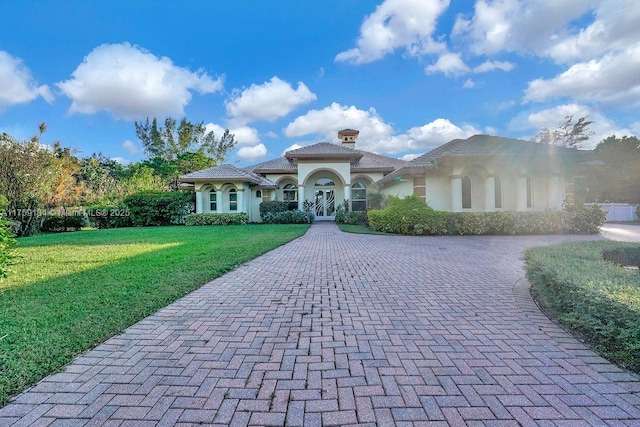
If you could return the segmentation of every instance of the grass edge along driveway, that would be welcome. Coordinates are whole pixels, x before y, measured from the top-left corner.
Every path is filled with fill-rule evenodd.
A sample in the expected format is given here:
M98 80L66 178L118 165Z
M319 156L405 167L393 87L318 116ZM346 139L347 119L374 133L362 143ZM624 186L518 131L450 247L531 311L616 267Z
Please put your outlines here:
M6 404L10 397L46 376L59 370L75 357L170 303L239 265L267 252L304 234L309 225L244 225L240 226L166 227L132 228L87 231L61 234L46 234L20 239L17 253L21 258L8 277L0 282L0 406Z

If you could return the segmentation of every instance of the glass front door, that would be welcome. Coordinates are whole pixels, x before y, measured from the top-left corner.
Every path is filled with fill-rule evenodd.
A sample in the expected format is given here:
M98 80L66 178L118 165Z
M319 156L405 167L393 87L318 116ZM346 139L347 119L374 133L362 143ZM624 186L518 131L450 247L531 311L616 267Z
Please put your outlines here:
M335 190L329 189L315 189L315 212L316 218L329 218L335 215Z

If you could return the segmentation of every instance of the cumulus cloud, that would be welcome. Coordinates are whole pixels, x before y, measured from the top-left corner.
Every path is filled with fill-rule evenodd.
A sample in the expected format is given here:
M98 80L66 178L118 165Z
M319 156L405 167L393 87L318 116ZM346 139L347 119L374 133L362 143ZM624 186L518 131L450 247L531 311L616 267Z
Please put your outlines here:
M303 145L301 144L295 143L287 147L283 150L282 154L283 156L286 152L298 149L303 147Z
M583 102L595 101L611 104L621 105L638 104L640 97L640 54L640 43L619 52L614 52L607 54L601 58L574 64L564 72L551 79L537 79L529 83L524 96L525 101L544 101L561 97L570 97Z
M448 76L453 76L467 73L472 70L464 63L460 55L461 54L448 52L441 55L438 59L436 63L426 67L425 72L429 74L441 72Z
M354 128L360 131L357 143L357 148L369 151L394 154L412 150L421 150L430 149L456 138L464 138L480 132L472 126L466 125L458 127L446 119L439 118L423 126L411 128L405 133L396 133L391 125L385 122L374 109L362 110L354 106L344 106L334 103L321 110L311 110L306 114L297 118L285 128L285 135L290 138L311 135L318 135L330 142L337 141L337 131L346 128Z
M105 44L97 47L87 55L73 73L71 79L57 83L58 88L73 101L68 113L92 114L104 110L116 118L128 120L140 119L149 116L184 116L184 108L192 99L192 90L202 94L213 93L222 89L222 81L211 77L201 70L193 72L185 68L174 65L170 58L156 56L142 48L125 42L121 44Z
M239 123L246 123L263 120L271 121L285 116L300 106L316 100L316 95L310 91L304 83L300 82L295 90L291 84L274 76L271 80L260 85L253 84L247 89L240 91L236 90L232 96L225 104L228 115L235 121Z
M233 134L238 147L249 146L254 145L261 142L257 129L247 126L238 126L229 129L229 133ZM225 133L225 128L217 124L211 123L205 124L205 130L208 132L213 131L217 140Z
M336 56L335 60L350 62L357 64L369 63L380 59L398 49L405 49L409 55L419 55L427 53L437 53L444 50L444 44L433 39L432 35L436 28L438 17L448 8L449 0L385 0L372 14L365 18L360 28L360 34L356 42L356 47L340 53Z
M473 16L469 17L461 15L457 17L452 32L453 37L460 39L468 44L472 52L478 54L490 55L505 51L544 53L566 33L566 28L571 22L589 12L600 0L566 0L560 1L508 0L478 0L475 4Z
M238 150L237 157L245 161L251 161L256 160L263 157L267 155L267 150L264 144L260 143L253 146L246 146L242 147Z
M125 140L122 144L122 146L126 151L132 155L135 155L141 152L141 147L129 140Z
M584 145L582 148L589 149L593 148L602 140L612 135L621 136L636 134L632 124L631 129L620 126L602 113L585 105L574 103L564 104L534 112L523 113L515 117L509 124L509 129L513 131L529 131L528 135L523 136L523 139L528 139L534 136L542 128L554 129L561 124L566 116L572 115L575 121L582 117L586 117L593 122L588 129L595 132Z
M421 154L412 153L410 154L406 154L400 157L401 160L410 161L420 156ZM422 154L424 154L423 152Z
M486 61L472 70L476 73L482 73L491 71L496 70L500 70L508 72L515 68L515 64L507 61Z
M26 67L21 59L14 57L5 51L0 51L0 112L4 110L8 106L27 103L32 101L39 97L50 103L53 101L53 95L47 85L38 85L33 78L30 70Z
M472 79L468 79L463 83L462 87L465 89L469 89L475 87L475 83Z

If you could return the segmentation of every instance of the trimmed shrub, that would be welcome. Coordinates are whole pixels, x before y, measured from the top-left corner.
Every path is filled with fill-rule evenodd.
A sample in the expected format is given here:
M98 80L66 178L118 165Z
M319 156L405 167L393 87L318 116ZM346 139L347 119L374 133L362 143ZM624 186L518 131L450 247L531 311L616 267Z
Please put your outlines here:
M15 256L13 253L13 249L17 242L14 238L11 228L11 223L0 218L0 278L5 278L8 274L10 265L14 264L15 260Z
M539 304L587 341L608 358L628 369L640 372L640 275L603 260L603 252L620 248L638 247L628 243L605 241L590 241L588 242L575 242L529 249L525 252L526 270L527 277L532 286L532 293Z
M607 249L602 252L602 256L605 261L609 261L621 266L635 266L640 268L640 246L636 247L624 247L609 249Z
M367 212L359 211L351 212L347 212L341 211L336 213L335 218L335 222L338 224L361 225L368 225Z
M259 212L263 222L268 222L265 219L265 215L274 215L278 213L285 212L289 210L289 203L284 201L272 200L274 201L261 202L259 206Z
M309 224L313 223L315 218L312 213L305 212L298 210L288 210L290 211L279 212L274 214L268 213L262 216L263 222L271 224Z
M133 226L131 219L131 214L128 208L123 205L91 205L86 208L86 213L89 225L96 228L101 229L129 227Z
M386 207L381 210L372 210L368 212L368 218L370 226L373 230L382 232L413 235L432 234L447 234L446 221L447 213L434 210L416 196L412 195L401 199L397 197L390 196Z
M47 215L42 224L41 231L50 232L58 232L79 231L85 224L85 218L81 215Z
M565 225L566 232L580 234L597 234L604 223L606 219L606 212L596 204L587 206L583 205L575 205L565 206L564 210L566 214Z
M185 216L190 213L192 206L192 194L188 192L179 192L146 191L133 194L125 199L124 202L131 214L131 221L134 226L155 226L177 224L183 224Z
M196 214L190 214L185 217L185 226L223 225L240 225L247 224L249 219L247 213L200 213Z

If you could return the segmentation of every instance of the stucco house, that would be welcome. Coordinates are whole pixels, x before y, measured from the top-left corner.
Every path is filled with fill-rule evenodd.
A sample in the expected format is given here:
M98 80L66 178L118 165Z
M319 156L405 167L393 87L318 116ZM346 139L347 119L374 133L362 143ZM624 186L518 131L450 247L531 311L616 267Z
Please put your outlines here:
M260 221L259 205L262 201L277 200L290 202L291 208L303 209L305 200L318 220L333 219L338 205L346 200L352 210L366 210L368 191L377 191L386 195L403 196L415 194L435 209L456 212L489 212L499 210L511 210L515 211L561 209L564 201L572 198L574 177L579 176L590 159L589 152L488 135L476 135L466 139L455 139L411 161L406 161L356 149L358 130L346 129L338 133L339 143L322 142L286 152L284 156L251 166L240 168L226 164L180 176L181 185L195 189L196 212L246 212L251 221Z

